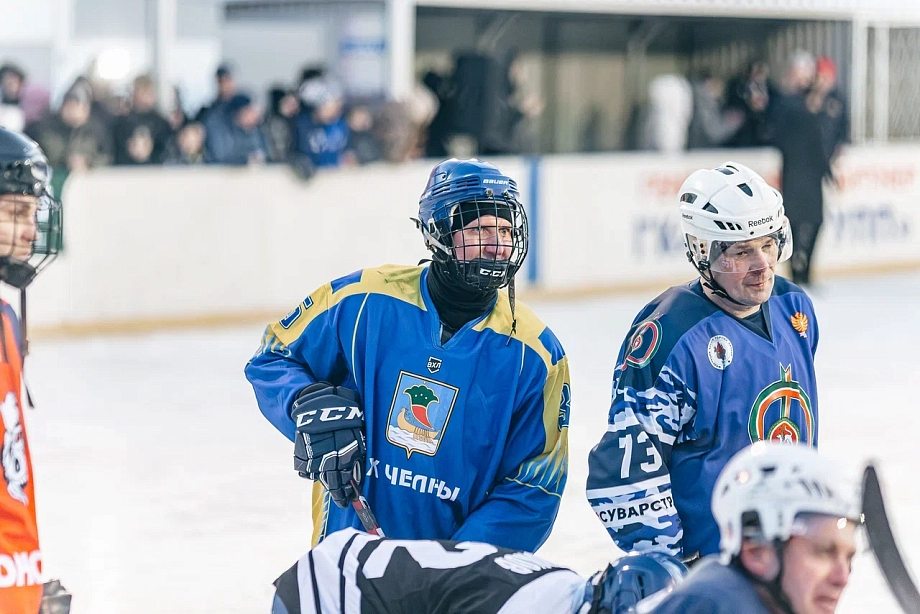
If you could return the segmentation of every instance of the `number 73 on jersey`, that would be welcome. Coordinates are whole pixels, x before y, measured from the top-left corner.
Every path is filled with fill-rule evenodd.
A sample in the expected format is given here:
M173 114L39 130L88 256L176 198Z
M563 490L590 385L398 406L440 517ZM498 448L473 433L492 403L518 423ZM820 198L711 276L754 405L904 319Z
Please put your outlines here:
M620 449L624 450L621 467L620 478L624 480L630 478L630 470L632 462L634 450L637 455L642 453L643 457L650 459L639 464L639 468L646 473L652 473L658 471L662 465L662 460L659 452L646 431L641 431L634 437L633 433L628 433L624 436L619 438L618 442Z

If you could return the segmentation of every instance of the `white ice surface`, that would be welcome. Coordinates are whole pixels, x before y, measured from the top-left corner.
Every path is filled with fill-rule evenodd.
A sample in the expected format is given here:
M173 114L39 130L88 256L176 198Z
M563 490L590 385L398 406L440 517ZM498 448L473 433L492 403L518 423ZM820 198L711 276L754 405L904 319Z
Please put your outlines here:
M290 443L262 418L241 369L260 341L261 325L236 329L132 337L35 343L26 371L38 409L26 416L32 450L46 575L60 577L75 596L73 614L247 613L268 611L272 593L271 581L307 550L310 538L310 484L293 474ZM854 476L868 457L879 459L896 531L909 559L920 557L920 444L916 438L920 401L913 387L920 382L920 275L829 282L814 299L822 331L817 362L820 395L820 446ZM618 554L583 497L587 454L604 430L609 400L610 380L618 348L634 314L651 295L532 305L560 338L571 360L573 393L570 433L570 475L554 533L538 554L586 574L602 567ZM869 554L858 557L850 585L838 612L849 614L898 611Z

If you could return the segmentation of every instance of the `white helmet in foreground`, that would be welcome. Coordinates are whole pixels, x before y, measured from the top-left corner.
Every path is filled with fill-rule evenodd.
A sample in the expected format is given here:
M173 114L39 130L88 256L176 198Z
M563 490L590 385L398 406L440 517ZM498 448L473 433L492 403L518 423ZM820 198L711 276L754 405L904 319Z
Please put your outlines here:
M726 273L745 273L788 260L792 253L792 235L784 211L782 195L754 171L737 163L726 162L718 168L697 170L685 180L680 189L679 198L682 231L684 235L688 258L706 280L711 281L710 271ZM746 260L744 254L725 254L726 250L731 244L772 235L776 239L775 254L771 254L768 260L750 257Z
M829 516L860 523L858 490L840 477L840 469L809 446L760 441L737 453L724 468L715 485L712 500L712 510L721 534L720 548L724 559L729 560L741 551L742 537L755 537L760 541L772 542L778 540L783 542L805 530L802 515ZM746 527L745 523L750 517L758 522L753 528ZM744 534L744 530L751 530L754 535Z

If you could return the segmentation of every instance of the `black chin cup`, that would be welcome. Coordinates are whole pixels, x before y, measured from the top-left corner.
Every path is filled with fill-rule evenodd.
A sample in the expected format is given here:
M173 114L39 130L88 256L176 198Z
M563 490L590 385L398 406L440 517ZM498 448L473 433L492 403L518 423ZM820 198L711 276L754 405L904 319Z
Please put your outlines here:
M31 283L37 274L37 269L27 262L17 260L6 257L0 258L0 280L18 289L23 289Z
M456 261L452 259L446 263L448 269L460 282L474 290L496 290L508 285L516 272L518 267L512 267L510 260L495 260L478 258L468 261Z

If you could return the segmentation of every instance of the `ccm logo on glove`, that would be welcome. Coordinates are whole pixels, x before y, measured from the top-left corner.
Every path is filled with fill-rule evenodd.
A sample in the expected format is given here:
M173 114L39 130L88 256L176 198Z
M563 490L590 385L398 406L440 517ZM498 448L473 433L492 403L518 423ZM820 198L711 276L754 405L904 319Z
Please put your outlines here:
M297 415L297 427L299 427L312 424L319 414L318 419L322 422L331 422L341 420L363 419L363 412L359 407L353 406L346 406L344 407L330 407L308 411L304 413Z

